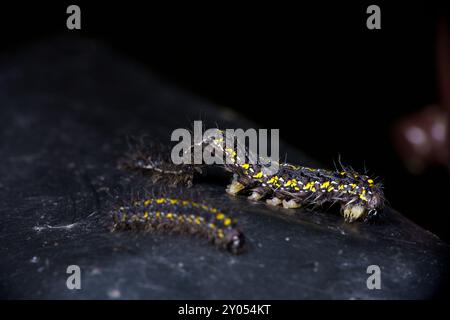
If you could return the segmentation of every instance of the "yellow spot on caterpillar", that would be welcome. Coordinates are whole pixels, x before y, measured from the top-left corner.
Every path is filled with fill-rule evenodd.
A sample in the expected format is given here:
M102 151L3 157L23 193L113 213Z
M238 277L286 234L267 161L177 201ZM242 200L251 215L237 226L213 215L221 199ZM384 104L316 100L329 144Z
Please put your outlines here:
M198 217L195 219L195 223L198 225L202 224L201 223L201 219L202 218Z
M356 188L356 184L353 183L349 185L353 188L351 189L354 189Z
M236 154L236 150L235 152L232 148L226 148L225 150L233 156L237 155Z
M359 198L362 199L362 200L367 202L368 201L366 197L365 198L366 190L364 189L362 189L361 194L360 192Z
M189 205L189 201L183 200L182 203L183 206L185 206Z
M218 229L217 232L218 239L219 238L223 238L224 237L224 233L222 229Z
M320 187L322 189L326 188L331 184L329 183L331 182L327 181L323 183L322 183Z
M275 175L276 176L271 177L267 182L268 184L272 184L277 182L279 178L279 177Z
M315 187L313 187L309 190L312 192L316 192L317 191Z
M178 203L178 200L176 199L170 199L170 203L173 205Z
M209 225L210 228L215 229L216 228L215 224L211 223Z
M173 214L171 213L169 213L165 216L169 219L172 219L173 218Z
M296 185L297 184L297 180L295 179L290 179L292 180L288 180L284 185L285 187L292 186Z
M347 172L343 171L339 173L341 174L340 175L344 176L347 174L345 173Z
M160 218L161 213L158 211L156 213L156 217L159 218Z
M209 207L205 205L201 205L202 209L207 210L209 209Z
M224 225L226 226L230 225L232 221L230 220L232 219L228 218L224 220Z
M213 213L216 213L218 210L215 208L210 207L210 211Z
M195 207L199 207L200 205L198 203L194 202L192 202L192 206Z
M149 215L150 214L146 211L145 213L144 211L144 217L143 215L144 219L147 219Z
M308 182L303 188L305 190L309 190L313 185L313 183L312 182Z
M294 187L295 190L298 191L301 189L298 187Z
M234 164L236 160L235 161L237 154L235 150L234 152L234 150L230 148L226 148L225 150L229 156L230 154L231 156L231 160Z
M157 204L160 204L165 202L166 200L163 198L158 198L160 199L156 199Z
M371 187L372 185L373 187L374 181L372 179L368 179L367 181Z
M338 188L338 190L343 190L345 188L344 185L339 185Z
M249 166L251 166L247 163L245 163L240 166L245 169L249 169Z
M261 171L256 174L254 176L253 174L253 178L257 178L258 179L263 177L263 172Z
M218 213L220 214L217 214L216 218L219 220L221 220L225 218L225 215L222 213Z
M328 192L330 192L334 190L334 187L332 186L328 188L327 191Z
M145 200L144 202L144 206L147 206L151 204L152 202L152 200Z

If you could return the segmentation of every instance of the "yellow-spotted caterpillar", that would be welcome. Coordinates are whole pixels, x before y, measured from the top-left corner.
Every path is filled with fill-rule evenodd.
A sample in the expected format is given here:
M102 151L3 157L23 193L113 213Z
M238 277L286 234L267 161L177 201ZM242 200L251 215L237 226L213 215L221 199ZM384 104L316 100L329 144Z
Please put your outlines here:
M206 139L201 143L212 145L225 154L229 161L223 165L226 170L233 173L233 180L226 190L230 195L249 193L249 199L255 201L265 199L268 204L276 206L281 205L285 208L296 208L307 205L320 206L326 203L339 203L341 207L341 212L348 223L360 219L367 220L377 215L378 211L383 209L385 201L381 183L375 181L366 175L358 173L351 168L342 166L340 170L333 171L322 169L317 169L284 163L278 163L278 172L274 173L268 170L267 159L263 159L265 164L258 160L256 164L247 163L232 149L224 147L224 140L215 137ZM248 149L244 157L248 158Z
M281 205L285 208L297 208L303 205L309 205L320 206L326 203L341 203L341 212L348 223L358 219L367 219L376 215L378 210L382 209L384 205L384 199L381 185L365 175L360 174L348 168L337 172L321 169L316 169L288 164L280 164L280 169L277 174L269 175L264 174L261 165L243 164L234 166L229 169L236 174L232 182L227 188L227 192L233 195L247 191L251 193L248 199L256 201L267 197L266 202L271 205Z
M236 220L223 213L218 209L205 204L187 200L167 198L145 198L140 200L134 201L130 204L125 206L121 206L112 213L114 223L113 230L139 230L152 231L163 230L196 234L205 237L219 247L225 249L234 254L238 254L243 251L245 242L245 237L238 226Z

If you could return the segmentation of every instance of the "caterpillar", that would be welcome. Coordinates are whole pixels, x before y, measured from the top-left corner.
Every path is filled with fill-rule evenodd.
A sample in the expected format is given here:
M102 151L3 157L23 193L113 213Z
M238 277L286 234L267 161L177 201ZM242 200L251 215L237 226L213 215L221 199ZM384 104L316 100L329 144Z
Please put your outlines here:
M235 219L225 214L218 209L205 204L188 200L160 197L162 198L146 198L135 201L128 205L120 207L112 211L113 225L113 231L120 230L135 230L154 231L161 230L179 232L185 232L202 236L206 238L217 246L225 249L234 254L238 254L244 252L245 242L245 237L243 233L240 229Z
M196 165L183 164L182 166L174 164L170 158L170 149L166 146L153 142L145 142L143 137L134 145L130 147L131 151L126 156L119 160L118 167L124 170L138 171L151 178L153 183L162 182L171 187L182 186L191 187L193 184L194 175L202 173L202 166Z
M323 169L318 169L284 163L277 163L279 168L278 172L273 173L265 169L269 166L261 164L266 162L259 161L255 164L246 162L238 157L238 153L230 148L224 148L223 138L212 137L204 139L201 143L212 145L223 153L229 160L223 164L224 168L233 174L232 183L225 188L227 193L233 195L249 193L248 199L255 201L266 199L267 204L275 206L282 205L285 209L297 208L307 205L321 206L327 203L340 203L341 211L346 222L352 222L359 219L367 220L377 215L378 211L383 209L385 200L381 184L368 176L355 171L350 167L341 166L341 170L334 171ZM246 159L250 157L246 149Z

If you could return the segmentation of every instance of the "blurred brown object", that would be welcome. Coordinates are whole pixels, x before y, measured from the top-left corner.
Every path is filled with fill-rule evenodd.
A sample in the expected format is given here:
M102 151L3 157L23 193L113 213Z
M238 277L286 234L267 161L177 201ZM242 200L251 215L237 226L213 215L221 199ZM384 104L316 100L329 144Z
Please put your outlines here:
M449 134L448 130L450 101L450 43L448 23L446 19L441 19L438 24L437 37L437 69L441 98L441 104L437 105L428 106L416 113L407 116L395 123L393 130L393 141L396 149L409 171L413 173L420 173L429 166L436 165L441 165L446 166L450 171L449 152Z
M394 129L394 143L396 148L409 170L414 173L419 173L427 167L431 165L444 165L448 167L448 123L448 112L442 108L437 106L428 106L423 110L415 114L408 116L397 123Z

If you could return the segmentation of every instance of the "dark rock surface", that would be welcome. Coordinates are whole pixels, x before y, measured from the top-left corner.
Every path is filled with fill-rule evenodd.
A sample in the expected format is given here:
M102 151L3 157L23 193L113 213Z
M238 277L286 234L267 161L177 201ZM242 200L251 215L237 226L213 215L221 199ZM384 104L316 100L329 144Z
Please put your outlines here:
M213 126L217 121L222 127L243 128L255 126L233 113L166 84L140 65L132 63L103 46L87 41L56 39L25 48L0 58L0 254L0 295L4 298L80 298L219 299L223 298L258 299L349 299L430 298L438 292L448 267L449 247L432 234L420 228L392 209L387 209L383 219L373 224L345 224L339 215L328 212L315 212L298 209L291 211L250 203L244 197L232 198L223 192L227 181L220 176L199 182L188 194L194 193L204 201L237 215L248 239L249 250L238 257L219 250L202 240L186 235L167 234L111 233L108 228L111 222L108 211L116 202L115 198L125 197L131 192L139 192L144 183L149 190L153 188L144 178L119 171L116 167L117 159L127 150L126 137L145 134L168 142L172 129L190 126L195 119L205 119ZM67 265L78 264L82 271L82 290L66 289ZM380 265L382 290L368 290L366 286L368 265ZM307 165L315 164L301 153L283 146L282 151L288 151L290 161ZM186 194L185 191L165 188L167 194Z

